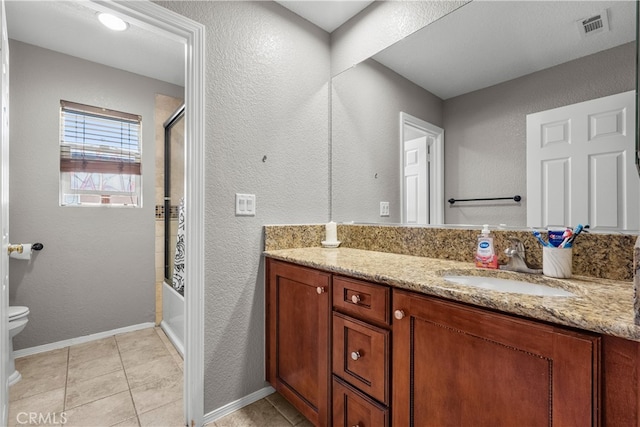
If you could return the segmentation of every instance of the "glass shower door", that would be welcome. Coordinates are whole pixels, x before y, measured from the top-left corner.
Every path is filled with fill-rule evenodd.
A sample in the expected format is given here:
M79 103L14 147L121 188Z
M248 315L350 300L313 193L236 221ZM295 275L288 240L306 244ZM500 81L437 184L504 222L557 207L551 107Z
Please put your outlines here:
M165 133L164 172L164 226L165 231L164 270L165 281L172 287L178 228L179 205L184 196L184 166L185 162L184 155L185 150L184 119L185 108L183 104L164 124Z

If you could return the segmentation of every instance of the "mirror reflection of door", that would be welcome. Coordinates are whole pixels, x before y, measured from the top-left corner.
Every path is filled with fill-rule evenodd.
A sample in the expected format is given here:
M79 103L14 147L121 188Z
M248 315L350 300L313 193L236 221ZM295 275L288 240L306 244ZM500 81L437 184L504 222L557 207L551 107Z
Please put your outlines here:
M590 224L591 228L602 231L625 230L637 230L640 226L640 179L636 174L634 162L635 144L635 90L625 92L527 115L527 199L537 203L528 203L527 226L540 226Z
M442 224L443 220L442 211L443 206L442 193L442 182L441 175L443 168L442 156L444 136L444 130L432 124L405 113L401 113L401 138L402 178L401 182L402 206L402 224Z
M428 182L429 156L427 142L427 135L420 136L404 142L404 169L403 173L404 185L403 203L404 209L403 223L412 224L427 224L429 221L429 199ZM407 133L413 131L412 127L405 124ZM420 130L415 130L419 133L424 133Z

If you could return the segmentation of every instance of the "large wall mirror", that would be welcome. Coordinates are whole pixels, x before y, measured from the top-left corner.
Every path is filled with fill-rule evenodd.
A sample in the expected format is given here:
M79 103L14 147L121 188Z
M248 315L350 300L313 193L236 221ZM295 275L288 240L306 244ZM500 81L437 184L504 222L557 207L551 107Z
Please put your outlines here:
M427 132L427 185L421 192L432 214L419 223L430 224L505 224L512 227L589 224L602 231L639 229L640 179L635 169L636 3L632 1L484 1L474 0L332 79L332 220L340 222L407 224L406 210L412 204L407 175L406 135L416 134L401 119L401 113L442 129L444 154L440 160L429 151L430 140ZM566 145L575 151L550 160L527 152L537 145L541 147ZM632 97L632 105L605 104L608 97L626 93ZM610 135L630 137L631 152L606 139ZM512 199L447 203L449 199L499 198L521 196L519 203ZM604 142L597 152L589 151L596 141ZM441 190L433 179L442 173ZM582 121L585 130L572 127ZM532 198L532 186L539 192Z

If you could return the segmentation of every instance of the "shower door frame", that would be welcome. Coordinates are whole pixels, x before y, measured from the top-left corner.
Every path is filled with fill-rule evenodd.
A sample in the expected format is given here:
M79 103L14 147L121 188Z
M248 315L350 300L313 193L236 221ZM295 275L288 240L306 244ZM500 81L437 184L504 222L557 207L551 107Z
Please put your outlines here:
M164 129L164 193L163 197L164 209L164 281L173 288L173 277L169 267L171 261L170 257L171 237L171 146L171 142L170 138L173 125L185 116L185 104L183 103L163 125Z

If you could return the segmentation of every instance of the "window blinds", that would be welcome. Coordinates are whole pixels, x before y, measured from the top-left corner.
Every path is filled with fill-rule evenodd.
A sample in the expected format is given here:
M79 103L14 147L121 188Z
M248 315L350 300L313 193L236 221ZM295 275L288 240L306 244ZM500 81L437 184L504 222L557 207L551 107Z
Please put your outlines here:
M141 123L141 116L65 101L61 102L60 172L78 172L141 175L140 127Z

